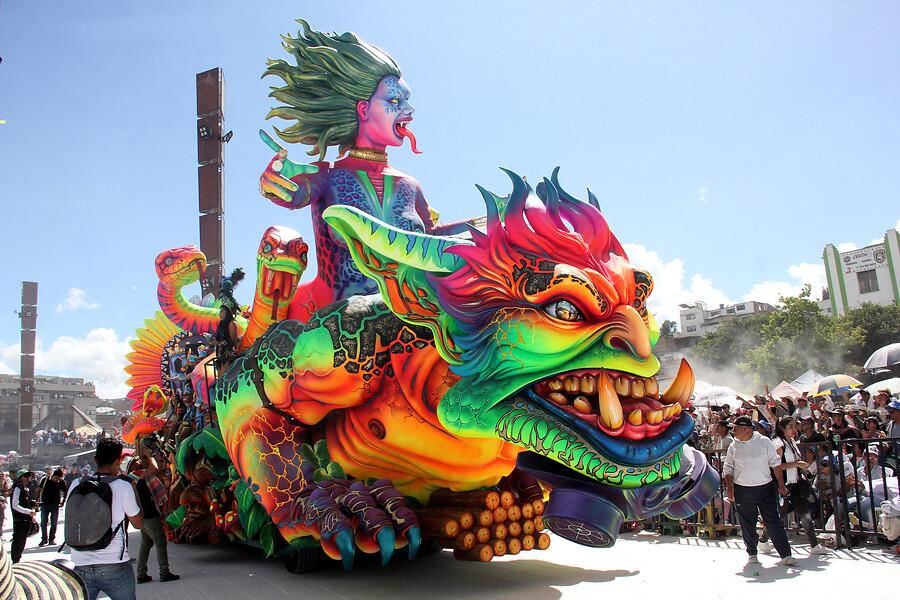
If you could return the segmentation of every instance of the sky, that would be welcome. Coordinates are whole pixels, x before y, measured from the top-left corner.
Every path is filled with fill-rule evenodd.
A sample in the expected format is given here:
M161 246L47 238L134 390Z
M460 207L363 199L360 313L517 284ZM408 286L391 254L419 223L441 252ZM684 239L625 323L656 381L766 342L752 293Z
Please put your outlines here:
M651 305L659 320L678 317L678 304L700 300L713 304L752 299L773 302L808 282L817 293L825 283L821 255L826 243L863 247L900 223L900 77L900 4L889 2L722 3L718 2L473 2L437 3L211 2L67 2L0 0L0 229L0 373L18 371L20 281L39 281L38 373L87 377L104 397L122 396L127 390L122 369L133 331L157 309L153 260L160 250L198 242L195 73L221 66L226 80L225 125L235 133L225 155L226 266L254 270L257 243L268 224L288 224L312 243L310 212L277 208L258 194L258 177L272 155L256 132L284 122L266 120L270 80L261 80L267 57L285 57L279 35L298 31L294 19L303 17L320 31L354 31L394 56L411 88L420 156L405 147L391 151L391 164L419 179L429 202L448 220L484 214L476 183L505 196L510 184L498 167L507 167L535 181L561 166L561 181L570 192L591 188L633 262L651 271L657 283ZM239 299L250 302L253 281L239 287ZM302 161L306 148L291 146L290 157Z

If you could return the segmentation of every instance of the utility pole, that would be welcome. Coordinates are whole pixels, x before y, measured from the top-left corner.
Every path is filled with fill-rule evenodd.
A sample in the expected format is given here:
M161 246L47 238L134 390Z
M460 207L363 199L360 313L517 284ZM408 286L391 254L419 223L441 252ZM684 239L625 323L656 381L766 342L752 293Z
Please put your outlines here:
M20 367L19 418L18 452L23 455L30 455L32 450L31 445L32 437L34 393L35 384L34 379L36 336L37 304L38 283L23 281L22 286L22 293L20 318L21 324L20 344L21 348Z
M224 115L223 110L224 80L221 68L214 68L196 75L197 110L198 174L200 246L207 259L206 273L201 279L202 295L218 293L224 267L224 218L223 195L223 145L230 140L232 133L223 134Z

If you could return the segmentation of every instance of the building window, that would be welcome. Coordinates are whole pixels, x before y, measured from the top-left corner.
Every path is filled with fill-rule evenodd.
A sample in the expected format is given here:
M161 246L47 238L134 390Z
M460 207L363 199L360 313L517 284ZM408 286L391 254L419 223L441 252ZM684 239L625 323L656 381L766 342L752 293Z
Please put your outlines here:
M877 292L879 289L875 269L870 270L857 272L857 277L860 293L866 293Z
M687 329L688 332L692 332L696 331L696 326L688 326Z
M744 304L739 304L736 306L737 310L742 311L746 309L746 305Z
M726 309L726 314L735 314L735 309L733 308L730 308Z
M685 320L695 320L697 314L691 313L685 315Z

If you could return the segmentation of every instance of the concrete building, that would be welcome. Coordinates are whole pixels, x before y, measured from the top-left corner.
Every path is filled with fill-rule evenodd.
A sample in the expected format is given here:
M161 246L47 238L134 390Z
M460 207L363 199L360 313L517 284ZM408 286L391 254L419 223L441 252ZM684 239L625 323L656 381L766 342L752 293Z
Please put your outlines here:
M36 376L35 381L35 389L32 421L35 429L72 429L84 424L72 409L73 405L94 419L110 411L100 407L113 407L113 417L117 411L113 401L98 399L93 383L86 382L81 378L45 376ZM15 375L0 375L0 452L17 447L17 437L19 402L19 377ZM102 408L98 416L97 408Z
M842 253L832 244L828 244L823 251L823 255L832 315L843 316L847 311L858 307L865 303L872 303L881 305L900 304L900 289L897 284L900 279L900 234L893 228L886 232L883 242Z
M684 304L680 305L680 331L676 336L680 338L689 337L700 337L715 330L724 321L753 315L774 310L773 306L764 302L749 301L728 305L720 304L718 308L708 309L704 302L698 301L692 305Z

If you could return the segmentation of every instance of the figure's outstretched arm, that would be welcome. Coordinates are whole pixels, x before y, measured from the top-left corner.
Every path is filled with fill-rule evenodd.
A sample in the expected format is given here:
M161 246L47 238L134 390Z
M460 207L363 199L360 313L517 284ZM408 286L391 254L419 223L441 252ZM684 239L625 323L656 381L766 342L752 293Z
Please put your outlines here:
M260 177L260 191L262 195L278 205L291 209L305 208L309 204L317 188L319 168L316 164L306 165L296 163L287 159L288 151L282 147L268 134L260 129L260 135L263 140L276 154L269 163Z
M459 234L467 232L470 225L475 225L474 220L468 220L445 223L438 223L439 212L429 207L419 187L416 197L416 210L425 225L426 231L431 234L438 235L450 235Z

